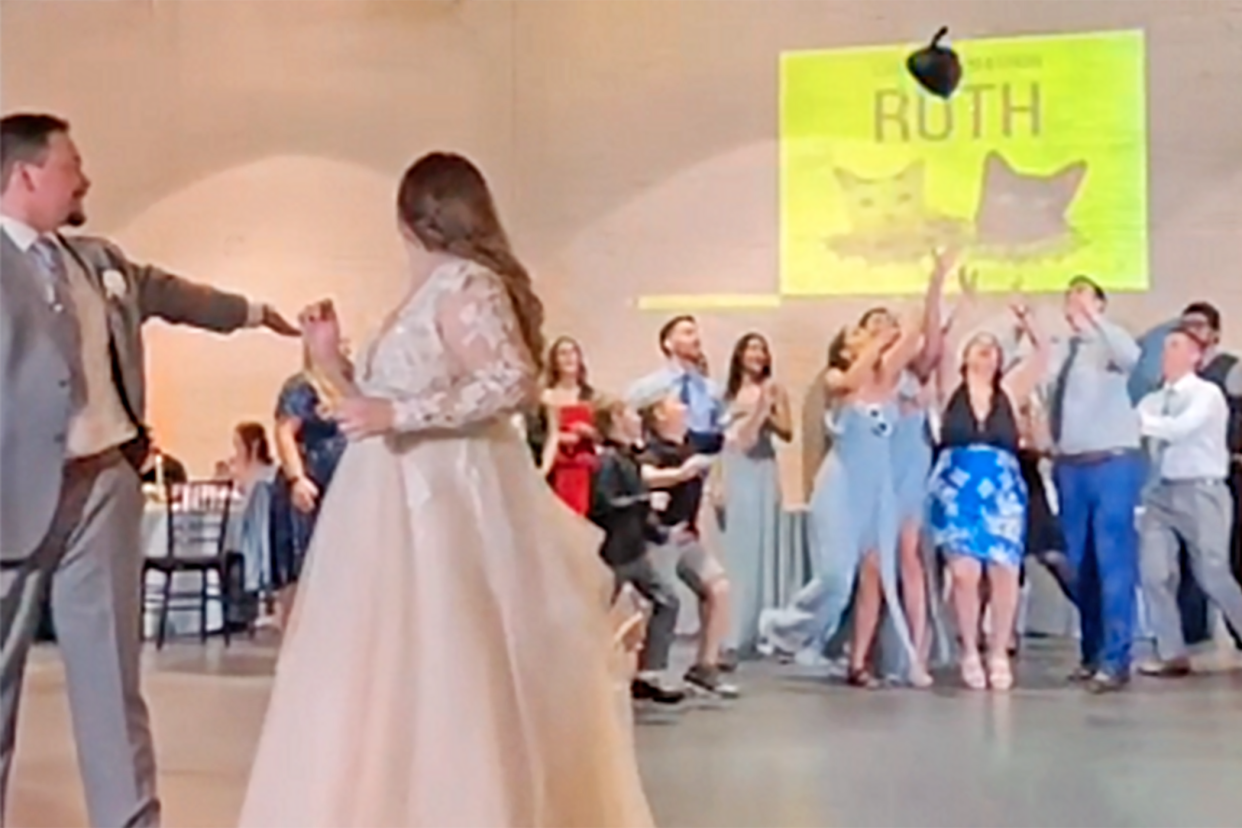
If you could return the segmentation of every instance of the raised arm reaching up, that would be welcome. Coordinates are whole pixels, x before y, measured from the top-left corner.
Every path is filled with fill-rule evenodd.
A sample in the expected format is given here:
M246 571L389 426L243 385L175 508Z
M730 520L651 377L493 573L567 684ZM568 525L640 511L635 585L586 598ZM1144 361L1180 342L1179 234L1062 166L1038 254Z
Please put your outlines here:
M1046 375L1049 361L1049 347L1047 338L1042 331L1031 308L1025 302L1018 300L1011 305L1011 310L1015 318L1019 332L1032 342L1032 351L1006 371L1003 381L1004 387L1016 405L1021 405L1029 398Z
M950 272L954 269L959 257L957 252L952 250L938 250L933 252L933 268L924 300L923 331L922 349L911 363L910 368L921 381L927 381L936 369L943 355L946 328L943 322L943 296L945 283Z

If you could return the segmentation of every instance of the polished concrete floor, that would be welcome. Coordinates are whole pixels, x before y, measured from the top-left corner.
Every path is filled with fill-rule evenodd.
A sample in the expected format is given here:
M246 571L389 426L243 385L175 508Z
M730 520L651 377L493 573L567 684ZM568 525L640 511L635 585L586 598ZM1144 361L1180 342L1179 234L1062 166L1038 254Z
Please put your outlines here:
M1205 828L1242 825L1242 672L1232 669L1177 682L1139 681L1125 694L1093 699L1060 682L1072 655L1064 644L1036 643L1025 651L1018 673L1022 687L1005 697L966 693L946 677L934 691L852 691L792 668L753 664L740 674L746 697L724 705L699 704L674 715L640 711L639 741L643 770L659 823L667 828L909 826L1002 828L1006 826L1136 826ZM262 642L223 648L180 644L148 657L147 685L156 727L167 827L217 828L233 824L267 693L275 648ZM8 825L14 828L66 828L85 824L56 651L38 651L28 677Z

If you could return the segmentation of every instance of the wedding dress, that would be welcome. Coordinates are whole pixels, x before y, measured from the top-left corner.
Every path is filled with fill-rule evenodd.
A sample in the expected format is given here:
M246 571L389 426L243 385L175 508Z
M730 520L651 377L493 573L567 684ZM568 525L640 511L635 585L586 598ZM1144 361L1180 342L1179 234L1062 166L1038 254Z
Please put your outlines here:
M642 828L653 824L638 773L628 712L628 686L620 674L609 607L612 578L597 556L599 537L592 526L565 507L539 476L510 416L530 386L530 371L511 306L497 276L477 265L459 260L439 267L381 333L358 366L362 393L395 401L399 435L351 443L326 495L299 588L298 602L283 649L240 821L242 828Z

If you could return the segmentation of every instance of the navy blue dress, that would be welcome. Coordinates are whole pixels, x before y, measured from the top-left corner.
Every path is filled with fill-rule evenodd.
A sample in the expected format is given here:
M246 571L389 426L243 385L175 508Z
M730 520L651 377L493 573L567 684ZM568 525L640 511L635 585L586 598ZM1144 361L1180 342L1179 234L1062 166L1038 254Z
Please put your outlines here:
M346 439L335 422L321 415L319 394L303 375L299 374L285 382L278 400L276 414L281 419L293 418L301 422L297 438L306 474L319 489L320 497L315 509L308 513L295 509L291 495L291 483L283 473L278 476L272 491L271 548L272 561L271 572L273 589L279 589L297 582L310 541L322 501L346 446Z

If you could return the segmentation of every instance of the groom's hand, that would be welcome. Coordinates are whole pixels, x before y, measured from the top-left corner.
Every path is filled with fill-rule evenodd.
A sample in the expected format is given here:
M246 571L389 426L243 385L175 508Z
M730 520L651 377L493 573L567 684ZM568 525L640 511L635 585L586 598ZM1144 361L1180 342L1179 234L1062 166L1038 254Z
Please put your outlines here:
M295 337L302 335L300 329L288 321L272 306L265 304L262 308L262 313L260 321L260 325L282 336Z

